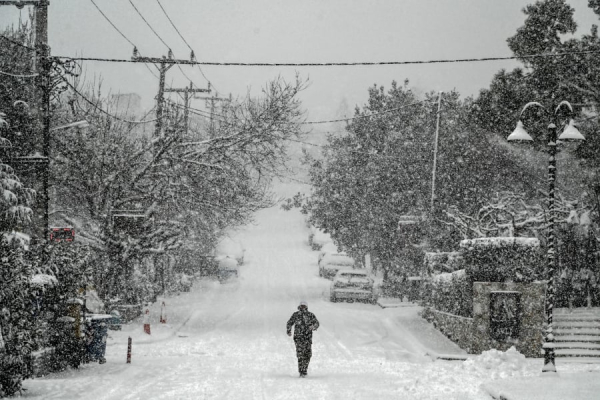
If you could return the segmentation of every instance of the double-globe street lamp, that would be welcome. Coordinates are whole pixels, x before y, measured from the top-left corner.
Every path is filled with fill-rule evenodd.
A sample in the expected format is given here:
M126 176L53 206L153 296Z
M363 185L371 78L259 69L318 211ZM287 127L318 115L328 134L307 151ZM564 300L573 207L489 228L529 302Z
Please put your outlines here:
M552 113L537 102L531 102L525 105L520 114L522 116L525 110L533 106L542 108L551 120L548 126L547 136L549 153L548 176L548 193L549 225L547 245L547 283L546 305L547 325L544 337L544 361L543 372L556 372L555 360L553 324L554 290L554 278L556 266L555 241L555 219L556 215L555 200L556 162L557 142L577 141L577 142L585 140L584 136L575 127L573 119L570 118L565 130L557 138L557 126L560 119L558 114L562 106L567 107L571 116L573 115L573 109L570 103L563 100ZM508 136L507 141L524 142L533 142L532 137L525 131L522 121L519 119L516 129Z

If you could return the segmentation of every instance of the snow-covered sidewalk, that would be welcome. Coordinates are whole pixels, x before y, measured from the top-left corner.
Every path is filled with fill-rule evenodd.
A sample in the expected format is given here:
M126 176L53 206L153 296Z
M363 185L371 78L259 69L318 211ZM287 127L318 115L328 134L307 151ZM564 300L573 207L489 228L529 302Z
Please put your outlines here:
M548 375L547 372L536 377L522 377L514 379L507 379L490 382L483 385L484 390L491 395L494 399L503 400L564 400L568 399L579 400L596 400L600 398L600 368L597 366L590 366L589 371L584 371L576 373L570 373L568 372Z

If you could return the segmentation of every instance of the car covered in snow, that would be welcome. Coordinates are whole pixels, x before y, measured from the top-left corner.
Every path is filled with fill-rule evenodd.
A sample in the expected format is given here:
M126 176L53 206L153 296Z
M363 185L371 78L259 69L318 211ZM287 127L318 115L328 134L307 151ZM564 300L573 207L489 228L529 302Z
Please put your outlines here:
M237 261L238 265L242 265L244 263L245 249L240 241L225 237L217 245L215 251L217 257L221 258L224 256L229 256Z
M318 260L319 265L321 261L324 256L328 254L335 253L340 253L342 252L338 252L338 249L336 245L332 242L328 242L321 248L319 253Z
M351 257L350 257L345 253L339 253L325 253L319 262L319 276L329 279L332 279L341 268L353 268L355 265L355 260Z
M377 300L377 296L375 288L374 281L371 277L366 269L343 268L338 271L333 279L330 290L330 302L336 302L341 300L350 301L363 301L375 304Z
M308 238L309 244L313 250L320 250L325 244L333 242L331 236L327 233L320 229L311 226L311 231Z
M220 283L225 283L235 279L238 277L238 264L237 260L229 256L223 256L218 259L217 277Z

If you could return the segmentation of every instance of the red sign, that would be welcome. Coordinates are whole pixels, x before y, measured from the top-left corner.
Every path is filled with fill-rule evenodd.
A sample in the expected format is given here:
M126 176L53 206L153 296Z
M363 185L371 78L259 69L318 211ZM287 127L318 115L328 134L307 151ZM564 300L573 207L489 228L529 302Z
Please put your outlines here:
M69 242L70 242L74 241L75 237L75 232L74 228L52 228L50 234L50 240L53 241L59 242L63 240Z

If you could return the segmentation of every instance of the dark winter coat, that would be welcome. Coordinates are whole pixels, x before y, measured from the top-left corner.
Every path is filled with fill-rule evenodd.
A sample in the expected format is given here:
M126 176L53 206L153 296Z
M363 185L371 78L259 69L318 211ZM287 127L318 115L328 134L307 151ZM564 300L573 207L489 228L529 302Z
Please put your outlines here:
M319 327L319 323L317 319L314 314L306 310L299 310L301 311L294 312L291 317L287 323L287 333L290 334L291 332L292 326L294 326L294 341L307 341L312 344L312 332Z

